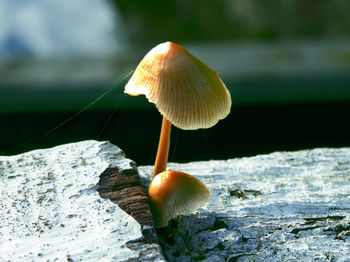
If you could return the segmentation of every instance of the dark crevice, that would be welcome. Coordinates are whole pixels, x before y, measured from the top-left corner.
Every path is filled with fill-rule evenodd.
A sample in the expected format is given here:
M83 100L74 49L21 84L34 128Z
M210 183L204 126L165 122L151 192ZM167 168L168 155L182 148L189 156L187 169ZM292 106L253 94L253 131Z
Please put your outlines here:
M101 175L97 186L97 190L102 198L109 199L114 203L115 203L124 211L131 216L141 225L143 236L143 240L137 240L136 242L154 243L158 242L154 228L153 220L146 192L142 185L136 168L129 169L120 171L117 166L110 165Z
M228 225L223 221L218 218L215 218L215 221L213 225L213 230L217 230L225 228L226 229L228 229Z
M296 234L297 234L302 231L306 231L316 229L322 227L320 226L314 226L312 227L301 227L295 228L289 233Z
M230 196L231 196L242 199L247 199L251 197L251 196L256 197L261 196L262 194L260 191L256 190L248 190L250 189L244 190L239 189L229 190Z
M318 222L323 221L332 220L337 221L342 220L346 217L344 216L327 216L325 217L308 218L304 218L304 220L307 222L304 224L308 225L312 225Z

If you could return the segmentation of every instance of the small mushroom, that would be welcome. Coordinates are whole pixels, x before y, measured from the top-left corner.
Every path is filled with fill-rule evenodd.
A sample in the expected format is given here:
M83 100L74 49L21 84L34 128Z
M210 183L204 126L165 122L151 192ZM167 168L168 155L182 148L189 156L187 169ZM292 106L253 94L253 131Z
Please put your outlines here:
M181 46L171 42L167 42L158 45L145 56L136 69L132 77L125 87L125 93L136 96L143 94L150 102L154 103L163 116L163 121L152 181L148 192L156 227L165 226L168 220L180 214L188 214L205 204L210 198L210 192L202 182L190 175L177 171L165 171L167 163L170 140L171 124L185 130L192 130L211 127L229 114L231 106L231 98L229 92L217 73Z
M150 200L152 213L156 227L162 227L166 226L169 220L178 216L179 215L188 215L202 206L209 201L211 194L209 190L200 180L189 174L177 171L168 170L156 175L152 181L148 192Z

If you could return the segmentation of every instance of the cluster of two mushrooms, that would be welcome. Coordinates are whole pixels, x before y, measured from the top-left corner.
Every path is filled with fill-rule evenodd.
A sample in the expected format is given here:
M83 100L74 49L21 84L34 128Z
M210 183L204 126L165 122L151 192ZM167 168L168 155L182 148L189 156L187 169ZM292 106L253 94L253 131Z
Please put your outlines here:
M215 72L205 64L182 47L172 42L167 42L154 47L141 61L125 88L125 93L132 95L145 95L150 102L154 103L163 116L163 121L152 181L148 193L151 208L156 228L166 226L169 220L179 215L188 215L210 200L210 191L202 182L193 176L179 171L166 170L170 140L171 125L187 130L212 127L221 119L225 118L230 113L231 101L230 94L222 81Z

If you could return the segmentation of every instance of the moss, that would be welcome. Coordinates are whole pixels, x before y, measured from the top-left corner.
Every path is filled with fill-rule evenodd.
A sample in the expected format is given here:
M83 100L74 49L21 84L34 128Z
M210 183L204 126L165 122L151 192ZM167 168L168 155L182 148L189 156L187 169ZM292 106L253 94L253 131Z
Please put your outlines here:
M42 204L44 200L48 199L47 202L52 202L53 200L52 198L48 198L48 194L51 193L56 193L56 189L54 188L51 188L47 189L48 190L42 192L38 192L38 196L36 201L38 205L39 204Z
M41 178L41 179L45 181L49 181L54 179L53 173L51 171L49 172L44 176Z
M200 250L198 250L194 251L198 254L192 257L194 258L191 258L195 261L199 261L204 260L207 258L205 254Z

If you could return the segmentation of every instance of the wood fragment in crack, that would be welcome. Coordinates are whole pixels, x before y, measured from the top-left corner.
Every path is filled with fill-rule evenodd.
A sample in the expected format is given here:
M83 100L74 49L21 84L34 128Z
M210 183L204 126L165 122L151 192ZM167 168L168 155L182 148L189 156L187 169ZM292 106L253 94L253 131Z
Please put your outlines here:
M107 198L118 205L123 210L134 218L142 226L143 230L148 230L153 227L153 221L152 216L145 191L141 184L139 176L136 169L131 169L120 171L117 166L110 165L101 175L98 184L97 190L102 198Z

